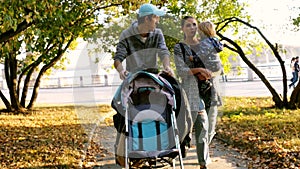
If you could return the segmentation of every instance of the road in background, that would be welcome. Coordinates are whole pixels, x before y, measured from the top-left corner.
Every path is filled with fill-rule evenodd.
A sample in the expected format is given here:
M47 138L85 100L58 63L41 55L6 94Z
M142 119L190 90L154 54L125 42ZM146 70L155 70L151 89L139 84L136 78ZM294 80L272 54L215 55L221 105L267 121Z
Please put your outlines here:
M100 87L78 88L56 89L45 89L40 91L37 103L64 103L85 104L91 104L96 103L94 104L105 103L110 103L116 91L119 86L109 86L105 87ZM271 94L265 85L260 81L246 81L242 82L241 81L237 82L232 82L220 83L220 90L223 96L236 96L240 97L245 96L271 96ZM283 90L282 81L270 81L271 84L281 95ZM58 99L52 99L56 97Z
M245 96L256 96L260 97L267 96L272 96L270 92L263 82L259 81L243 81L241 82L231 82L221 83L221 87L223 96L240 96L238 97ZM270 81L271 84L276 91L280 94L282 94L283 90L283 82L278 80L274 80L276 81ZM291 93L291 91L292 90L288 89L288 93Z
M101 87L88 87L64 88L40 89L38 95L36 104L69 104L73 105L84 104L110 104L111 101L118 87L118 86L103 86ZM267 96L271 96L271 94L268 90L266 86L260 81L239 81L235 82L221 82L220 84L221 92L223 96L236 96L240 97L245 96L260 96L258 97ZM279 94L282 94L283 89L282 85L282 81L275 80L277 81L270 81L271 84ZM8 96L8 90L2 90L5 96ZM29 91L28 96L31 96L31 91ZM291 89L288 89L288 95L291 91ZM2 102L0 105L4 106Z

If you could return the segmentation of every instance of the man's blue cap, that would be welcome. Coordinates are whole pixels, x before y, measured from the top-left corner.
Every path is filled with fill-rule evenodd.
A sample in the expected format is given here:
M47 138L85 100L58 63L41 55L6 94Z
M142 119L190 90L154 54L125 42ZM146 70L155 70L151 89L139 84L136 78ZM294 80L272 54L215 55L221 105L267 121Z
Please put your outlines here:
M154 15L161 16L165 15L165 11L160 10L155 6L151 4L143 4L140 8L138 13L139 15L139 17L141 17L153 14Z

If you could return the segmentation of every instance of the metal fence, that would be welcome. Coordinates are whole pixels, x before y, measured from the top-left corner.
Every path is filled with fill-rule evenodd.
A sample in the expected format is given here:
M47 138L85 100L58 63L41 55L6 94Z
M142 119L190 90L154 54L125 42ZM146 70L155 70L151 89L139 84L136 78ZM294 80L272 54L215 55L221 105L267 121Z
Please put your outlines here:
M249 81L260 80L260 78L248 67L233 67L230 73L227 74L227 81ZM267 79L272 80L282 80L283 76L282 71L280 65L263 65L259 66L256 66ZM290 78L292 77L292 73L288 65L284 66L287 68L287 77Z
M105 86L120 85L121 81L117 73L109 73L111 74L99 75L85 75L81 76L63 77L44 77L41 82L40 88L53 88L76 87L82 87L101 86ZM231 72L221 78L221 81L249 81L260 80L258 76L248 67L233 67ZM282 73L281 69L279 65L268 65L264 66L256 66L269 80L282 80ZM1 89L7 89L6 83L3 79L1 82L0 80ZM292 74L288 68L287 73L288 78L290 78ZM33 79L30 84L30 87L33 87L34 83Z

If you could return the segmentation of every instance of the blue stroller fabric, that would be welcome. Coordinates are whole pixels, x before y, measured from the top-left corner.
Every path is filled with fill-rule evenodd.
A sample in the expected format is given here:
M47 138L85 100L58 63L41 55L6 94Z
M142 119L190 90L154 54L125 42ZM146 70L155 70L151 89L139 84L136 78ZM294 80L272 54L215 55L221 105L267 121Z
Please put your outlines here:
M141 123L134 123L131 128L132 130L132 150L150 151L161 150L166 150L169 146L169 137L167 131L168 128L167 123L161 122L149 121L145 121Z

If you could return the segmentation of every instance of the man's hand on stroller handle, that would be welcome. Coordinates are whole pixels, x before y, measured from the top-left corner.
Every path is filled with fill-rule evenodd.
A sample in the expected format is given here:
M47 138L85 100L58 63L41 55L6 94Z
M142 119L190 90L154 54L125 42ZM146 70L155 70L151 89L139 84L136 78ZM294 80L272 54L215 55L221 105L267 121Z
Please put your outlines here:
M174 78L174 73L172 69L168 66L166 66L162 72L170 76L173 76Z
M119 74L120 79L123 80L128 76L129 72L125 69L124 69L120 60L115 60L114 62L114 66L118 72Z
M128 71L124 69L125 70L120 71L119 74L121 80L124 80L129 74L129 72Z

